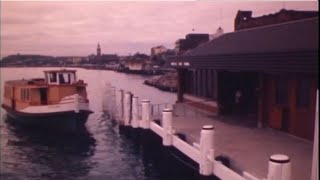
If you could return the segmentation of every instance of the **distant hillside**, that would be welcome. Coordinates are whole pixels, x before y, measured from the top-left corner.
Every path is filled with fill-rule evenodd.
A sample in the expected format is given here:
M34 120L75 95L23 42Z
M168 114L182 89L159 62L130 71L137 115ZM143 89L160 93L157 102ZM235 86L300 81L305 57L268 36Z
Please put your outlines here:
M58 63L58 62L55 57L51 56L35 55L22 55L18 54L16 55L10 55L3 58L2 58L1 62L1 66L30 66L53 65L57 65Z

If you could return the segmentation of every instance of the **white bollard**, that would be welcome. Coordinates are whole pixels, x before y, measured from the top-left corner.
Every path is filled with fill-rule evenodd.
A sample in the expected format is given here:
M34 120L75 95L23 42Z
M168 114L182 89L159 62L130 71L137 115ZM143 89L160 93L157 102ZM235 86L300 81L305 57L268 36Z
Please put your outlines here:
M74 96L74 107L75 109L74 108L75 113L79 113L79 96L80 95L76 94Z
M150 127L151 114L150 107L150 101L148 100L142 100L142 120L141 124L142 123L140 127L141 127L145 129L149 129Z
M120 104L120 110L118 119L121 120L123 119L124 111L124 90L120 89L119 91L120 95L119 94L120 98L119 100Z
M291 180L291 165L289 157L285 155L279 154L275 154L270 157L269 162L268 169L268 173L267 180Z
M162 118L163 116L162 120L163 124L162 123L164 134L162 138L163 145L166 146L171 146L172 144L172 133L173 135L172 130L172 110L170 109L164 109L162 113Z
M139 127L138 112L138 97L133 97L132 100L132 118L131 125L133 128L137 128Z
M103 111L106 111L107 109L107 88L109 87L105 86L104 87L103 91L102 94L103 92L102 97L102 105Z
M116 93L116 88L112 86L110 88L110 97L109 95L110 99L109 102L111 103L107 103L110 105L110 111L109 109L112 120L113 118L114 120L116 113L116 96L115 91Z
M110 84L107 84L105 88L106 88L105 95L105 100L104 98L105 104L105 110L109 112L110 115L110 96L111 98L110 91L110 86L111 88Z
M315 124L314 137L313 150L313 154L312 171L312 175L311 180L318 180L319 178L319 167L318 169L319 163L318 150L319 126L319 121L318 117L319 113L319 104L318 100L319 96L319 92L317 91L316 107L315 111Z
M213 174L213 163L212 159L214 159L214 127L211 125L204 125L201 131L200 138L200 161L199 166L200 174L203 175L208 176Z
M130 115L131 107L131 94L130 92L126 92L124 98L124 116L123 121L124 119L124 124L125 126L129 126L130 124L130 119L131 113Z

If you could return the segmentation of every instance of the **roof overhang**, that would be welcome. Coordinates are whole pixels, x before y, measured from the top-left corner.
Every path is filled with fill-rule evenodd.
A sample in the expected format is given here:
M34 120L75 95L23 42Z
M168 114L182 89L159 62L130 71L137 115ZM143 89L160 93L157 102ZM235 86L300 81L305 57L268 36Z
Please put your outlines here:
M318 18L312 18L303 20L251 29L224 34L218 38L189 51L181 55L168 58L168 67L175 68L200 69L215 69L220 70L243 71L276 72L318 73L319 57L318 59L319 49L319 44L318 39L319 35L318 28Z
M219 70L242 71L248 71L267 72L272 72L279 73L277 72L308 73L317 74L318 72L319 59L318 56L318 51L312 51L310 52L293 52L271 53L249 54L218 55L196 56L179 56L171 57L168 63L168 67L179 69L179 68L194 69L214 69Z

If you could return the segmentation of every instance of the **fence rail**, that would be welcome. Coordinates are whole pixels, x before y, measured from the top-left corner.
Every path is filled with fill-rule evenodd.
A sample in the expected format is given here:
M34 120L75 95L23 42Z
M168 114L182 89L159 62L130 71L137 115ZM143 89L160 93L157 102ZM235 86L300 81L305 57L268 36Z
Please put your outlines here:
M119 119L123 118L124 113L123 115L124 110L122 104L121 106L121 101L125 100L124 99L123 95L120 94L125 92L124 91L120 89L118 89L114 87L109 84L106 84L105 89L103 92L102 107L103 111L109 114L109 116L113 119ZM151 104L150 108L151 116L154 119L162 120L162 110L168 108L173 109L173 104L169 103L159 103L157 104ZM141 119L142 117L142 105L140 102L138 105L138 118Z
M163 146L173 146L181 152L192 159L199 164L199 173L205 176L209 176L213 174L221 179L244 180L259 180L248 172L238 173L222 164L223 163L215 159L215 146L214 141L215 135L215 128L211 125L203 125L201 130L199 143L195 142L194 137L188 137L189 142L184 138L180 136L182 134L176 133L178 129L174 129L173 124L173 120L174 116L200 118L200 115L205 113L191 106L191 103L178 104L174 105L168 103L156 104L152 104L146 100L139 104L136 99L134 100L133 95L128 92L124 94L124 90L118 90L114 87L110 85L107 85L104 92L103 98L103 110L108 112L112 118L116 118L119 124L129 128L135 128L150 129L161 137ZM270 157L268 168L268 175L267 179L290 180L291 178L291 165L289 156L277 154ZM161 121L160 125L153 121L151 121L157 119ZM167 108L173 111L163 111Z

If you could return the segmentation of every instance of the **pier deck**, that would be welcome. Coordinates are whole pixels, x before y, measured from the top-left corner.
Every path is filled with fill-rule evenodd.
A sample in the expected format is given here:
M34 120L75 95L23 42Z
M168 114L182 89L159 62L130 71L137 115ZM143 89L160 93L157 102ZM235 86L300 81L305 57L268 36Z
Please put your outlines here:
M231 168L240 173L245 171L261 179L267 177L268 167L268 162L270 155L277 154L284 154L289 156L292 164L292 180L310 179L311 177L312 158L313 142L301 139L279 131L267 128L262 128L260 129L255 127L256 123L245 118L238 118L214 116L204 113L196 113L192 107L176 103L173 120L173 125L176 132L180 132L186 135L187 139L190 143L195 142L199 143L201 129L203 125L214 125L215 129L215 155L217 156L223 154L230 158L230 164Z

